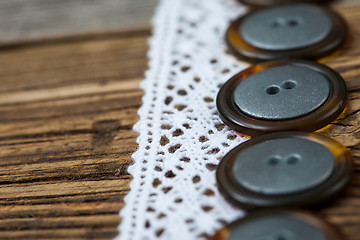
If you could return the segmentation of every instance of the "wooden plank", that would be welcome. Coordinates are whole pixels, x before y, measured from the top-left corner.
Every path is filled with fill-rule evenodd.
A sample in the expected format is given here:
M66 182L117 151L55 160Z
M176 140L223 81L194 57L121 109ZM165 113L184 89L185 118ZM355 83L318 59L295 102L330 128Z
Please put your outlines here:
M159 0L103 0L99 1L79 0L2 0L0 3L0 44L9 44L15 42L32 41L47 38L54 38L60 36L80 35L90 33L101 33L126 28L130 28L149 27L149 20L153 14L154 8Z
M7 46L17 44L57 39L61 37L87 36L89 34L95 34L99 35L106 34L110 32L116 33L120 30L128 29L147 28L150 26L150 19L159 0L103 0L99 1L79 0L54 0L50 1L42 0L2 0L0 3L0 33L0 46ZM332 2L336 5L355 5L359 0L338 0Z
M142 91L138 88L147 64L146 54L149 31L141 31L134 33L118 34L105 37L52 43L53 44L24 46L8 49L3 49L0 53L0 77L1 81L0 118L0 239L112 239L117 233L117 227L120 221L118 213L123 205L123 198L128 191L128 184L131 179L126 170L131 160L130 156L137 146L135 139L137 134L132 131L132 126L137 120L137 110L141 103Z
M1 231L1 239L6 240L22 239L26 239L57 240L70 239L74 240L87 239L106 240L117 234L116 228L112 227L107 227L99 228L95 230L87 227L82 228L67 228L66 230L62 229L44 229L40 231L38 230L5 231Z

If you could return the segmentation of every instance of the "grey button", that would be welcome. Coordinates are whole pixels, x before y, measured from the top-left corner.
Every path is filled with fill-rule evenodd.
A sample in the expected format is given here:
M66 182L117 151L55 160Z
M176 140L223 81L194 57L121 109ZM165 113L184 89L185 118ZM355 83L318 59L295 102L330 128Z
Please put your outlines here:
M324 11L315 6L304 4L293 4L295 5L290 5L275 7L258 11L248 16L240 27L239 31L245 41L249 44L255 47L267 50L289 50L306 47L322 41L329 35L333 27L332 21Z
M305 139L289 137L287 138L273 139L262 142L247 149L240 154L234 164L233 171L234 177L237 182L246 188L254 192L268 194L290 194L309 189L322 183L328 179L334 170L335 163L335 159L332 153L324 146L316 142Z
M346 148L332 139L312 133L290 132L280 132L260 136L249 140L237 146L223 157L218 166L216 172L217 186L226 199L243 208L264 207L293 207L316 206L331 199L342 191L349 184L353 171L353 166L350 154Z
M253 219L232 229L228 240L237 240L241 239L252 240L302 240L306 239L311 240L327 240L327 238L322 231L310 223L293 217L294 216L288 215L289 216L283 215L278 216L274 215L272 216L266 216Z
M328 79L322 74L307 67L291 66L280 66L264 70L249 76L237 85L233 93L234 102L241 111L253 117L272 120L282 120L296 118L308 114L321 106L327 99L330 93L330 84Z
M213 240L337 240L344 239L342 235L334 228L330 224L309 212L296 210L264 210L252 212L248 212L244 217L233 222L218 230L216 234L210 239Z

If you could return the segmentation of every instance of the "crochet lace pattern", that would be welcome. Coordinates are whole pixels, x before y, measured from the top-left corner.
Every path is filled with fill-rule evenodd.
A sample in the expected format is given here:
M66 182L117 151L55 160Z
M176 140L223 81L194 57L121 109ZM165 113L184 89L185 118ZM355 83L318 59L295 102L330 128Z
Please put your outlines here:
M149 67L141 86L145 93L142 106L138 112L140 119L133 129L139 133L137 141L139 148L132 156L134 163L128 170L133 177L130 193L125 197L125 206L120 213L122 221L119 227L120 234L116 239L127 240L158 239L174 240L179 239L204 239L229 222L243 216L243 211L229 204L218 191L216 186L215 171L219 162L226 153L247 139L240 134L225 126L218 116L215 100L219 89L231 76L247 67L247 63L239 61L229 53L224 40L224 34L231 20L245 12L246 8L234 0L161 0L153 19L153 37L149 40L150 49L148 53Z

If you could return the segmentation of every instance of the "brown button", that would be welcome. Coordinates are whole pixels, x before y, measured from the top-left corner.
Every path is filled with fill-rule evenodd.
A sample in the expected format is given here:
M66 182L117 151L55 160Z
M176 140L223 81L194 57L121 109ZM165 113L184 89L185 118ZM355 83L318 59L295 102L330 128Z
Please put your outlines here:
M329 240L342 240L343 238L337 230L328 223L314 215L305 211L293 210L268 210L266 211L261 211L250 213L243 218L233 222L218 231L211 239L212 240L259 240Z
M290 132L268 134L254 138L234 148L221 160L216 172L216 176L219 190L230 202L243 208L264 207L314 207L331 199L347 186L353 173L353 167L351 157L346 148L339 143L329 138L312 133Z
M315 62L300 60L279 60L254 65L232 77L229 81L224 84L220 90L217 97L217 108L221 118L227 125L236 130L251 136L263 134L267 132L287 131L291 130L312 131L322 128L338 117L339 114L344 110L346 101L346 86L341 76L333 70L326 66Z
M314 3L323 3L331 1L332 0L238 0L241 2L248 5L253 6L268 6L280 4L294 3L298 3L300 2L305 3L303 2Z
M310 4L288 4L258 9L250 12L234 21L227 30L225 38L229 47L239 58L253 62L283 58L295 58L318 59L328 56L343 46L347 37L347 26L344 20L337 14L329 9Z

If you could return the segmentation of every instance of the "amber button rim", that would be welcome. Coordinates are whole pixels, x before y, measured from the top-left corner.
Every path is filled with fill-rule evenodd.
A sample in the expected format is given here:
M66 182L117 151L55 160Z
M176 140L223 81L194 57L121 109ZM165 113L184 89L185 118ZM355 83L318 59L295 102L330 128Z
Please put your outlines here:
M305 60L277 60L256 64L240 72L228 80L222 87L218 93L216 103L219 114L224 123L233 129L245 134L252 136L260 135L265 133L283 131L303 131L312 132L325 126L337 118L343 111L346 105L346 98L347 94L346 85L342 77L334 70L322 64ZM322 74L329 80L330 88L330 94L327 100L318 108L308 114L291 119L277 120L262 119L253 117L243 112L237 107L232 98L234 90L238 84L250 75L269 68L286 65L309 68Z
M243 208L249 209L257 207L259 208L288 207L314 207L328 201L340 193L349 183L352 177L353 169L352 157L346 148L341 144L330 138L313 133L295 132L281 132L277 133L273 133L254 138L237 146L224 156L219 165L216 171L216 176L218 189L227 200L236 206ZM321 183L309 189L299 192L280 195L255 192L239 184L236 180L232 170L236 161L238 156L245 150L259 143L273 139L290 138L288 137L301 138L307 140L313 141L322 145L328 149L333 155L335 159L335 163L334 170L328 178Z
M289 50L273 51L275 50L267 50L255 47L245 41L239 33L239 29L244 20L250 15L255 13L258 11L262 11L266 8L258 8L240 17L231 23L226 32L225 36L225 40L230 50L239 58L251 62L255 62L271 60L283 58L296 58L316 60L329 56L345 45L348 34L348 28L347 24L343 18L333 10L313 4L305 3L291 3L289 4L284 4L273 6L273 7L297 5L298 4L311 6L317 8L329 17L332 22L333 28L327 37L318 43L305 47Z
M339 240L343 239L343 236L337 228L331 224L310 212L302 210L288 209L273 209L269 210L257 210L245 215L245 217L239 219L232 222L228 224L224 227L218 230L210 240L227 240L233 230L234 230L238 227L242 225L242 224L246 224L253 220L261 218L266 218L274 216L287 216L292 217L299 220L307 223L318 229L326 236L328 240Z

